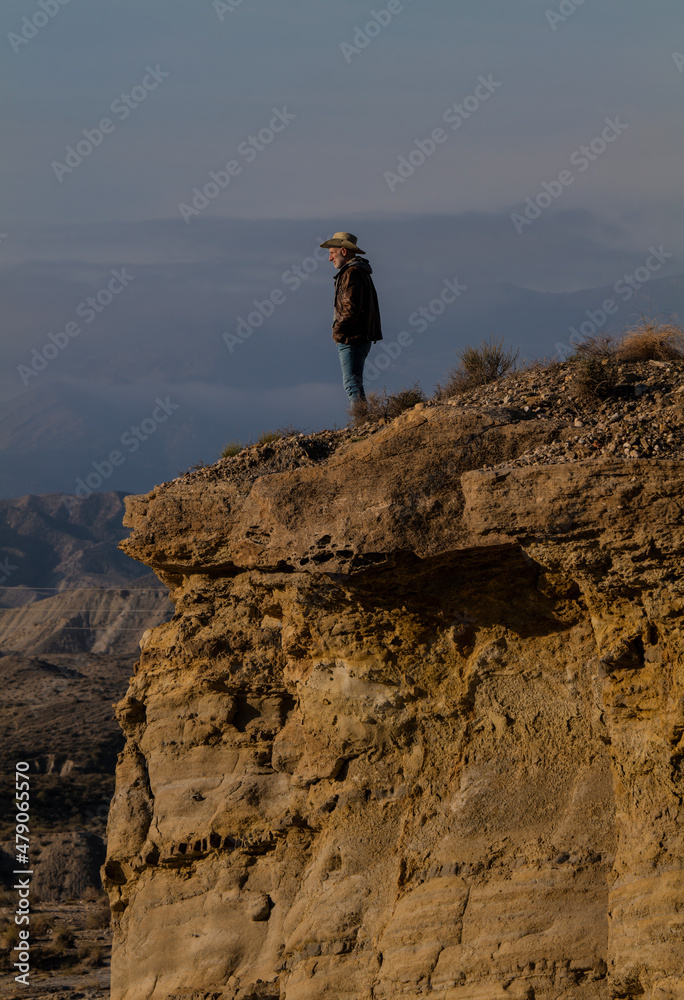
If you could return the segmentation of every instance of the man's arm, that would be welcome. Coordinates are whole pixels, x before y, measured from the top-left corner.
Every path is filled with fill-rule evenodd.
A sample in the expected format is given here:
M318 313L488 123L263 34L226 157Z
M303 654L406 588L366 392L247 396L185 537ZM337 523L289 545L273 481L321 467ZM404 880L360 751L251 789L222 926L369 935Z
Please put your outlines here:
M337 296L335 318L333 325L333 338L338 342L344 342L348 339L352 340L364 338L368 318L364 316L367 295L366 276L357 265L348 268L340 278L340 286Z

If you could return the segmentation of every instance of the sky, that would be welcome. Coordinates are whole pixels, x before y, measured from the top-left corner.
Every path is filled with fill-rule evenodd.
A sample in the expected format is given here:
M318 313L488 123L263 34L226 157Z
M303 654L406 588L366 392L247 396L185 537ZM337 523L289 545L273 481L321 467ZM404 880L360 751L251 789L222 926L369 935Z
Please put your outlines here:
M291 425L309 431L347 423L346 403L331 332L333 268L317 245L338 229L353 232L373 265L386 339L371 352L368 388L394 390L418 381L429 394L465 345L501 336L525 358L564 356L572 336L621 331L644 315L682 318L682 106L684 95L684 17L676 0L476 0L351 0L338 4L310 0L5 0L1 16L3 160L0 271L4 308L0 378L0 439L5 497L37 492L119 489L143 492L197 461L214 462L228 440L253 441L264 431Z

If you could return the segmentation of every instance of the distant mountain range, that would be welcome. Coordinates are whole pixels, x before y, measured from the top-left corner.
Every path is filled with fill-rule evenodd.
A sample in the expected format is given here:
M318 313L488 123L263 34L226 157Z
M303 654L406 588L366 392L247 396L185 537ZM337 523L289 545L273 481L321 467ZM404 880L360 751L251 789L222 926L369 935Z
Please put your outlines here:
M91 588L152 587L161 592L167 590L148 570L117 549L118 542L128 534L121 522L124 515L123 493L107 492L91 495L79 501L61 494L29 495L10 500L0 500L0 607L13 607L32 603L68 590Z

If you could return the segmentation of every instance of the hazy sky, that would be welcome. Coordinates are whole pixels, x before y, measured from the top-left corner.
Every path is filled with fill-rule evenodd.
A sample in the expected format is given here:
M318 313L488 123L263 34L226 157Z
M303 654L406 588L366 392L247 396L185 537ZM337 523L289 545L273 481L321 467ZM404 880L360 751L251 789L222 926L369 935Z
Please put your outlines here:
M566 336L571 312L555 325L547 296L607 287L649 262L650 285L682 272L682 104L684 97L684 21L680 0L476 0L352 0L337 4L314 0L5 0L2 13L3 157L0 278L6 305L0 399L38 412L47 387L77 387L93 396L116 397L123 432L132 398L138 407L170 384L186 399L186 422L210 403L212 417L250 433L296 420L312 428L347 419L331 333L332 267L311 257L318 243L338 228L354 231L374 266L386 336L394 339L418 307L433 300L446 279L481 289L481 306L500 301L499 325L507 322L511 286L536 293L527 330L515 323L516 347L549 355ZM482 336L473 293L469 306L434 318L418 350L386 371L389 386L436 375L448 345L457 348ZM286 297L233 352L224 339L277 289ZM98 295L104 304L88 322L87 298ZM59 339L70 321L81 328L70 340Z

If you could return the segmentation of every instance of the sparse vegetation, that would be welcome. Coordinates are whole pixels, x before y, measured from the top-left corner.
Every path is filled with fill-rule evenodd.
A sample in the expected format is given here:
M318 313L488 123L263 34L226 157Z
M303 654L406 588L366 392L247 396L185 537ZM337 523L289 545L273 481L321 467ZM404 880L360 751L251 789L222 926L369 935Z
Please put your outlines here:
M456 352L458 365L447 373L446 384L437 386L436 399L443 399L497 381L514 369L520 352L505 347L503 338L497 341L492 337L487 341L483 340L479 347L466 346Z
M638 325L626 331L620 341L610 336L597 336L588 338L578 346L568 360L574 365L574 381L582 396L603 399L614 393L620 378L619 365L652 361L684 361L684 330L673 324L659 325L656 320L643 319Z
M364 404L358 403L348 411L350 429L391 420L419 403L441 402L469 394L487 401L487 391L483 394L478 391L511 376L513 385L527 373L531 378L536 372L541 377L556 375L564 382L575 402L593 408L594 403L602 405L612 398L629 396L634 378L623 366L651 361L684 363L684 329L673 323L643 318L639 324L625 331L621 339L604 334L586 338L566 360L547 356L518 363L519 351L506 346L504 339L491 336L476 347L467 345L456 351L457 365L446 373L444 382L437 385L434 394L428 396L417 382L396 392L383 391L369 392ZM262 448L302 432L291 426L263 432L255 443ZM233 457L245 449L254 446L253 442L242 443L236 438L226 445L221 454L222 458ZM527 412L538 412L539 402L533 386L529 398L517 399L515 403ZM281 464L288 459L282 449L267 449L259 458L260 463L267 461L275 454ZM506 382L502 387L504 405L508 404ZM556 392L555 399L557 403L564 394ZM544 395L545 403L552 397ZM205 467L200 462L195 468Z
M4 918L0 923L0 941L4 950L9 951L17 942L19 938L19 929L13 919Z
M51 927L51 922L48 917L41 913L35 914L31 917L31 936L37 939L47 937Z
M226 458L233 457L241 452L246 446L235 440L228 443L223 449L220 456L222 458Z
M281 439L283 436L282 432L278 430L271 431L266 431L261 434L257 440L257 445L261 446L267 444L269 444Z
M595 358L602 360L613 358L616 352L616 343L613 337L605 336L596 336L587 338L580 345L576 346L575 350L568 360L572 361L581 360L588 357Z
M575 351L568 360L573 364L573 381L581 398L605 398L613 393L618 381L618 368L615 342L613 338L604 336L589 337L580 345L576 347Z
M108 902L104 902L101 907L88 915L85 920L84 925L85 929L104 929L109 927L110 923L110 911Z
M618 379L617 365L614 357L601 358L595 355L585 355L578 358L573 380L579 391L581 397L594 397L600 399L610 396L615 390Z
M77 951L77 955L83 966L88 967L93 967L102 965L104 961L104 953L101 943L84 941L79 944Z
M373 423L383 419L388 420L393 419L401 413L426 400L425 395L417 382L409 388L404 387L396 393L388 393L385 387L382 392L372 392L368 394L365 407L360 407L350 412L353 423L358 424L366 422Z
M652 360L663 361L684 360L684 330L670 322L660 326L656 320L643 319L639 325L625 332L622 340L616 349L617 359L621 362L636 362Z
M62 922L54 923L50 938L49 950L56 954L61 954L74 946L75 938L73 929Z
M257 445L263 445L273 443L274 441L281 440L303 433L300 429L291 425L287 425L272 431L263 432L257 440Z
M256 442L256 446L262 446L303 433L301 430L291 425L289 425L270 431L263 431ZM234 457L245 449L252 445L251 440L246 443L241 443L238 439L234 439L225 446L221 453L221 458L225 458Z

